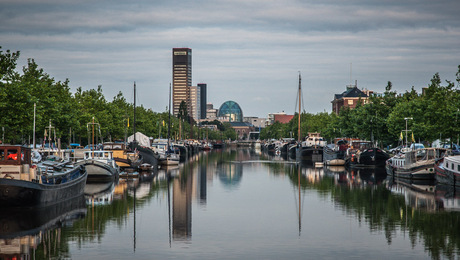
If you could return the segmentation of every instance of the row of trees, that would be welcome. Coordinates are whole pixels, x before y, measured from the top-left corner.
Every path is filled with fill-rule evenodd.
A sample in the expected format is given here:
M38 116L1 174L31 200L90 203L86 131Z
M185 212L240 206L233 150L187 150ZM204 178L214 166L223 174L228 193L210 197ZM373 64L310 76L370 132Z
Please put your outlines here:
M120 91L111 101L107 101L103 94L101 85L95 89L83 90L80 86L75 93L71 92L68 79L63 82L55 80L38 67L33 59L28 59L27 64L20 73L16 70L17 62L21 52L2 51L0 46L0 114L0 126L2 127L1 140L6 143L31 143L33 138L34 104L36 105L35 114L37 144L44 141L46 127L51 123L55 130L57 138L61 138L61 143L77 142L83 144L88 144L88 138L91 134L88 123L92 122L93 116L100 127L100 137L105 141L122 140L133 133L134 106L126 100ZM157 113L140 105L136 107L136 130L152 137L167 137L168 111ZM200 137L206 136L210 139L236 139L236 133L227 126L222 133L200 129L187 121L171 116L171 138L179 138L181 132L181 138ZM54 132L47 135L54 138Z
M316 114L301 113L301 123L302 137L308 132L321 132L322 136L329 140L340 137L354 137L374 141L383 147L390 145L396 145L400 140L401 133L406 127L406 118L413 118L407 120L408 129L412 131L416 141L424 141L430 143L437 139L448 139L452 142L458 142L460 131L460 64L456 76L456 83L446 80L444 85L437 72L433 77L427 87L423 89L423 93L417 93L413 87L401 95L392 89L392 83L388 82L384 94L371 96L368 103L359 102L355 109L343 108L339 114L325 112ZM297 138L298 120L298 113L288 124L276 123L264 129L261 133L261 138L266 139L272 138L291 137Z

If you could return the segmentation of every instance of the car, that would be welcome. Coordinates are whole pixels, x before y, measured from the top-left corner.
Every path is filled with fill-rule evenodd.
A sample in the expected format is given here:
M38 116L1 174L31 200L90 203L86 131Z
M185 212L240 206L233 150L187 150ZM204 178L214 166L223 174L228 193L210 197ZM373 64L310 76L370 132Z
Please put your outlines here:
M410 147L410 150L424 149L426 147L421 143L412 143Z
M455 155L460 155L460 145L453 143L452 145L450 144L445 144L441 147L443 148L452 149L452 154Z

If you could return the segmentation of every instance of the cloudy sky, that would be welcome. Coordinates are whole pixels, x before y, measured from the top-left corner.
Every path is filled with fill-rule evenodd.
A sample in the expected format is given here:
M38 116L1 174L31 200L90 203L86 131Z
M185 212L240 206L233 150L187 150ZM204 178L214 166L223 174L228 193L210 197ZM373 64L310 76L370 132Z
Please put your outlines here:
M302 76L303 98L307 112L331 112L331 102L334 94L343 92L347 84L357 80L358 87L383 92L388 81L392 82L395 90L402 93L414 86L417 91L428 85L434 74L438 72L443 80L455 81L457 68L460 63L460 1L454 0L348 0L304 0L231 0L162 1L88 0L1 0L0 5L0 45L4 50L21 51L18 69L25 65L28 58L33 58L41 68L58 82L69 78L71 88L95 89L101 84L106 99L110 101L120 90L129 102L133 102L133 82L136 81L138 98L137 103L158 112L165 111L168 104L168 93L172 75L172 47L188 47L192 49L192 83L208 83L208 101L218 107L228 99L240 104L245 116L266 117L268 113L284 111L289 114L294 114L299 70Z

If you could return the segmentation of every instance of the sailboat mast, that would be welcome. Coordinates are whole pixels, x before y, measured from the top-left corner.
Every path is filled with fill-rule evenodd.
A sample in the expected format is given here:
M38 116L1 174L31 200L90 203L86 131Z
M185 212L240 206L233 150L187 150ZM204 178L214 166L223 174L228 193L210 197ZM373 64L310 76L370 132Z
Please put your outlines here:
M171 116L171 112L170 114L171 110L171 84L170 82L169 95L169 104L168 108L169 106L168 119L168 137L167 148L167 152L169 152L170 140L170 130L171 122L170 120Z
M136 143L136 84L134 80L134 114L133 118L134 120L133 124L134 138L134 143Z
M299 71L299 84L298 93L299 103L298 126L298 140L300 143L301 139L301 107L301 75Z

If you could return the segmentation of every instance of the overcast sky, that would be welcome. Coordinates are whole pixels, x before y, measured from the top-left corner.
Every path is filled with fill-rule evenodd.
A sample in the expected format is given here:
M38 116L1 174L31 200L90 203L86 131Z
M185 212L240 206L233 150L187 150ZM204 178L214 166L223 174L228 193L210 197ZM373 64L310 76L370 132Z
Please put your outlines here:
M172 47L188 47L192 49L192 84L208 83L208 101L218 108L225 101L232 100L240 104L245 116L266 117L268 113L284 111L289 114L294 114L299 70L302 76L303 99L307 113L331 112L331 104L334 94L343 92L348 84L357 80L358 87L383 92L388 81L392 82L395 90L402 94L413 86L418 92L429 83L434 74L439 72L442 80L455 81L457 68L460 63L460 1L456 0L378 0L324 0L320 1L266 0L231 0L164 1L86 0L1 0L0 5L0 46L5 50L20 51L19 70L26 64L28 58L33 58L43 70L57 81L69 79L72 91L81 86L85 90L102 86L105 97L109 102L120 90L129 102L133 102L133 82L136 80L138 103L157 112L165 111L168 104L168 93L172 75Z

